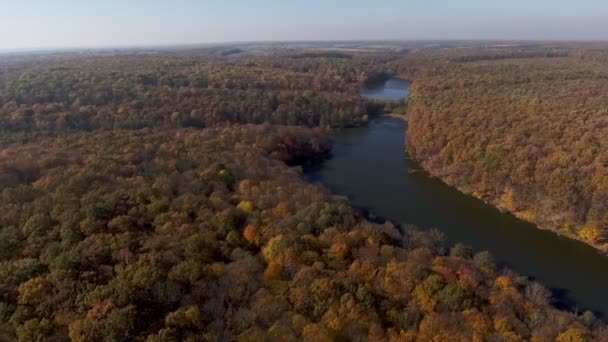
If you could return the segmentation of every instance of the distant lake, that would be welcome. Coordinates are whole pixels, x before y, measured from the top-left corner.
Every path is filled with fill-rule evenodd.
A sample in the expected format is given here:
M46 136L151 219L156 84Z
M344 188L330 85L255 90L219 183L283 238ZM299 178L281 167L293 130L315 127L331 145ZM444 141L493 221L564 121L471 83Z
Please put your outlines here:
M384 101L399 101L405 99L409 96L409 90L411 83L410 81L397 78L392 78L387 81L371 87L365 89L361 92L361 96L367 99L379 100Z
M589 309L602 313L605 319L608 315L608 258L587 245L538 228L490 206L475 198L465 195L420 171L420 167L406 156L405 148L407 123L399 119L383 117L371 121L368 126L338 130L334 136L335 142L333 157L322 164L305 170L309 181L322 184L336 194L348 196L353 205L369 210L373 214L398 223L414 224L424 229L436 228L445 234L447 246L460 242L472 247L477 251L489 250L501 265L505 265L521 275L530 276L552 289L558 305L570 308ZM364 96L382 100L403 100L409 93L409 81L393 79L383 86L364 91Z

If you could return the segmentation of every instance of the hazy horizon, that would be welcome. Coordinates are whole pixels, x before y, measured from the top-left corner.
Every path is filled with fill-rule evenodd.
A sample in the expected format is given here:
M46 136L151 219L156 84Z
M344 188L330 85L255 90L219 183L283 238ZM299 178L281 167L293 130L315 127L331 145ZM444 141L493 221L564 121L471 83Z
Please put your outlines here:
M227 3L215 0L200 2L189 0L179 0L171 2L135 0L125 4L117 0L81 2L73 0L59 0L51 3L40 0L25 0L17 3L3 4L0 16L0 32L11 32L0 40L0 51L59 49L196 45L243 42L397 40L403 41L422 40L564 41L606 41L608 37L608 4L595 0L582 0L578 2L538 0L534 4L521 0L497 3L489 3L479 0L383 1L372 4L357 0L351 1L337 0L329 3L318 0L305 1L299 0L283 3L267 0L244 0Z

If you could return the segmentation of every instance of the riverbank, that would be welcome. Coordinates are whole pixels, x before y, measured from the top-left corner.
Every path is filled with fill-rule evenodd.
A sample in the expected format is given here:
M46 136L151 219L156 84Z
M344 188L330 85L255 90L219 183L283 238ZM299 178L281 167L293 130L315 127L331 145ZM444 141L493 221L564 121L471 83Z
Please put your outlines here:
M608 255L608 245L603 241L596 243L592 240L594 236L602 234L600 230L586 233L587 238L584 239L582 231L587 228L582 225L571 225L571 230L578 231L578 234L564 230L564 225L551 225L546 217L535 215L535 206L530 206L525 210L514 210L504 203L513 200L508 197L513 195L506 192L502 192L496 196L485 194L478 189L478 185L472 184L462 185L448 179L443 171L439 171L429 167L426 160L422 160L413 156L410 149L405 150L422 168L428 175L455 189L463 194L477 199L493 207L502 212L507 213L523 221L527 222L541 230L550 232L558 236L563 237L586 244L601 254ZM408 125L408 132L416 129ZM412 146L410 141L407 146Z
M608 256L608 250L605 244L600 245L591 243L591 242L571 233L561 231L557 229L546 226L539 222L534 220L530 220L530 214L526 211L512 211L502 206L500 202L490 199L485 199L480 196L475 196L475 194L468 194L461 188L455 187L460 191L465 194L472 196L482 201L487 204L495 207L502 212L510 214L519 219L530 223L534 225L539 229L549 231L560 236L570 239L575 240L588 245L594 248L599 253Z
M528 221L524 221L488 202L467 194L465 190L443 181L441 177L429 173L418 163L404 154L410 123L403 120L404 116L384 115L371 120L367 126L335 132L335 144L332 158L324 163L324 167L309 176L327 186L335 193L348 196L352 203L392 222L404 222L425 228L437 228L444 236L447 244L463 243L477 250L489 250L500 263L521 274L531 275L551 288L556 297L556 306L567 308L589 308L608 315L608 299L604 295L604 289L608 287L608 275L605 271L608 258L589 245L548 230L541 229ZM409 93L402 89L401 94Z
M418 161L412 158L413 161L420 165L419 169L412 171L413 172L421 173L438 181L466 196L473 198L480 201L489 206L494 208L502 213L513 216L519 220L526 222L540 230L549 232L557 236L582 243L594 249L599 255L608 256L608 250L599 245L595 245L573 234L569 234L541 224L536 221L530 219L529 214L525 211L512 211L505 207L498 201L493 200L490 198L484 197L479 194L464 187L451 184L439 175L435 174ZM407 149L405 152L409 155Z
M584 243L604 253L608 252L608 187L605 182L608 177L608 150L602 147L608 144L608 128L604 123L608 83L587 76L603 69L594 60L597 50L580 50L575 57L547 58L541 54L534 60L510 57L503 61L489 59L483 63L470 63L465 59L436 56L439 63L445 62L442 71L430 77L420 77L412 90L415 94L411 101L408 131L408 152L422 163L428 172L464 192L543 229ZM536 79L536 75L554 75ZM514 78L513 70L518 70L518 76ZM533 78L534 82L520 81Z
M541 220L531 219L530 211L526 210L514 211L507 207L500 199L486 196L482 196L479 192L466 190L474 186L465 187L449 181L440 174L435 172L424 163L424 160L417 160L414 156L413 160L419 162L422 171L460 192L465 195L473 197L502 212L507 213L521 220L534 225L539 229L549 231L559 236L568 238L589 245L603 255L608 255L608 244L604 244L594 243L588 239L581 238L581 236L565 231L558 230L559 227L552 227ZM403 100L396 95L406 93L409 98L410 91L410 87L413 82L404 78L396 77L385 81L385 84L372 89L367 89L364 97L373 100L383 100L390 99L387 103ZM384 117L393 118L408 122L408 113L401 114L395 113L385 113L379 116L380 118ZM403 86L407 84L408 90L401 89L401 90L396 89L396 86ZM409 153L406 148L406 153Z
M461 242L477 251L488 250L500 264L520 274L529 275L550 288L555 296L555 305L562 308L592 309L603 317L608 307L608 299L603 295L608 287L608 275L605 271L608 258L586 244L538 228L460 191L427 174L412 160L404 156L406 124L401 118L383 116L370 121L368 126L334 131L334 148L331 158L315 169L306 170L305 175L311 182L320 183L335 194L346 196L354 206L390 221L415 225L424 229L435 228L441 232L447 247Z
M331 158L320 164L311 165L303 170L307 180L316 185L322 185L334 198L360 209L361 215L369 220L389 229L402 228L403 237L397 239L396 245L414 246L424 238L425 249L416 249L424 254L413 253L418 257L401 263L393 252L386 249L361 249L356 253L363 253L370 258L381 258L388 253L396 263L392 265L402 273L401 279L392 278L389 267L382 276L382 283L400 290L408 287L410 295L403 298L415 298L414 303L421 303L420 298L422 287L408 285L406 278L412 266L424 273L423 265L433 265L427 271L434 280L450 282L457 279L457 285L449 290L470 289L468 284L471 268L482 270L473 277L486 277L494 273L496 280L476 282L471 293L483 299L475 310L493 321L498 317L505 317L505 310L509 311L523 303L526 308L543 303L543 317L569 312L568 316L578 320L579 315L563 309L574 307L567 304L568 298L562 292L554 291L556 302L548 301L548 292L535 281L541 277L530 278L516 275L511 269L520 274L532 274L521 271L519 262L509 263L504 262L500 251L491 250L499 262L497 267L491 257L468 239L454 236L454 232L466 232L485 216L484 212L466 215L467 222L461 222L460 213L464 212L462 205L479 204L477 200L469 198L469 203L460 200L443 202L441 192L445 191L448 196L458 192L434 181L429 189L422 178L407 175L409 164L403 153L405 122L401 119L384 116L371 121L367 126L334 131L334 149ZM425 297L438 303L424 310L444 307L434 291ZM542 294L536 299L524 295L536 288ZM474 247L472 249L457 247L450 249L457 241ZM524 308L517 311L524 317L533 317L532 313ZM452 318L466 311L458 308L450 314ZM525 333L521 339L526 340L533 336L541 336L534 333ZM602 324L590 312L585 314L592 321ZM575 302L578 308L590 308L585 303ZM505 293L510 293L506 301L498 300ZM494 242L497 246L505 238L501 236ZM493 214L501 215L490 208L483 206ZM466 331L466 326L460 326L458 331ZM351 236L357 236L358 232L354 229ZM360 269L354 263L351 269ZM563 327L555 330L564 331L568 329ZM439 254L432 254L434 250L440 250ZM490 289L489 293L483 291L484 287ZM555 325L551 317L551 326L555 329ZM425 229L436 226L437 230ZM339 251L335 245L330 249ZM461 296L454 300L462 302ZM514 298L513 293L522 293ZM417 247L406 247L407 251ZM539 269L550 268L543 265ZM520 326L527 324L525 319ZM484 308L487 304L490 310ZM537 301L541 297L546 299Z

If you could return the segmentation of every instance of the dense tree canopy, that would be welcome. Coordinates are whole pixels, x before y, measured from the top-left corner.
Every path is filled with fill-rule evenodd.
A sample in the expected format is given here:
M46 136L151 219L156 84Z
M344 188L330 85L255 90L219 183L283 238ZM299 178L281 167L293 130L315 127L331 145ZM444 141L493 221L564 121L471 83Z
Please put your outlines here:
M0 65L0 126L4 132L63 131L109 129L132 129L161 126L176 127L204 127L225 123L264 123L332 127L358 125L367 122L368 109L358 94L360 85L386 76L390 72L384 62L396 58L389 53L366 53L353 55L318 53L294 53L247 55L237 58L218 58L214 55L202 54L123 55L82 58L65 58L51 61L7 62Z
M221 49L203 53L190 52L37 59L0 62L0 126L4 132L0 146L0 340L43 341L258 341L265 340L520 341L578 341L608 339L606 327L589 312L580 315L551 307L551 294L542 285L497 267L489 252L476 253L461 245L446 249L439 232L369 222L346 202L302 181L298 164L328 155L332 144L321 127L363 124L371 108L358 95L360 86L389 76L395 71L415 70L424 76L446 67L433 58L417 69L400 60L402 52L286 51L246 55L239 49ZM424 91L440 78L417 83L412 126L421 128L421 135L412 137L417 157L433 155L425 150L422 109L433 104ZM547 62L542 58L534 58L540 66Z
M532 339L543 342L567 334L604 337L592 315L577 317L550 307L549 292L536 283L498 270L488 253L473 254L459 245L448 253L440 246L440 234L400 230L391 224L378 225L366 221L343 200L334 199L305 182L282 162L326 152L330 146L321 133L299 128L272 127L267 125L197 130L141 130L78 134L5 147L0 154L2 194L0 201L0 314L1 330L22 340L131 341L215 340L306 339L370 339L460 341L492 339Z
M535 50L492 49L442 52L425 59L427 73L414 83L408 132L408 150L429 172L450 184L523 218L572 237L576 237L605 250L608 236L608 70L606 66L606 50L574 49L557 50L553 49ZM403 70L415 68L416 60L404 64Z

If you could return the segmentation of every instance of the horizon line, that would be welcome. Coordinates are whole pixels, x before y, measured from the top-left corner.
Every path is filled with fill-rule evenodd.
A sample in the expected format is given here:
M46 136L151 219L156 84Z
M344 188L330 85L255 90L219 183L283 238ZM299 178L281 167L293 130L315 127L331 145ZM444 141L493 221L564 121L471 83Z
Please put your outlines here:
M433 42L455 43L456 42L472 42L476 43L491 42L509 42L532 43L608 43L608 38L604 40L598 39L512 39L498 38L494 39L466 38L413 38L391 39L296 39L284 40L280 39L274 40L243 40L208 42L163 43L153 44L121 44L81 45L25 47L5 48L0 48L0 54L15 53L58 52L73 52L90 50L94 51L111 50L134 50L157 49L170 50L184 48L242 45L269 44L322 43L410 43Z

